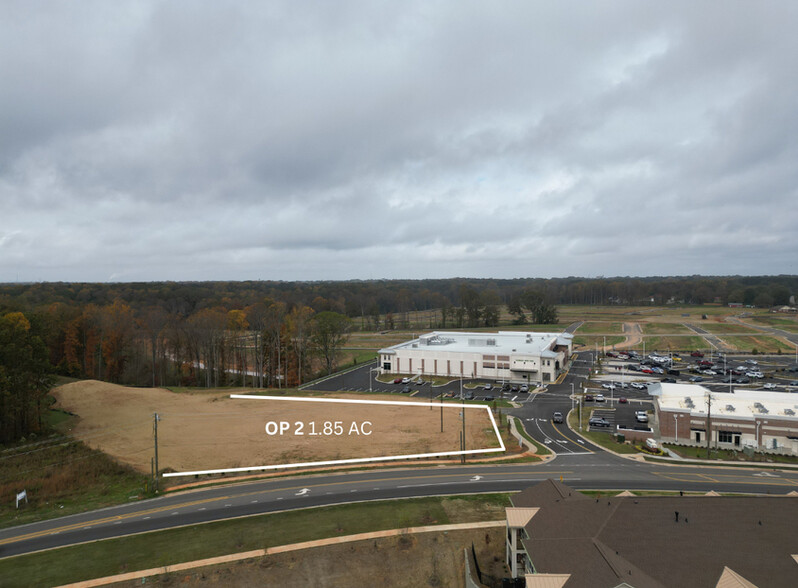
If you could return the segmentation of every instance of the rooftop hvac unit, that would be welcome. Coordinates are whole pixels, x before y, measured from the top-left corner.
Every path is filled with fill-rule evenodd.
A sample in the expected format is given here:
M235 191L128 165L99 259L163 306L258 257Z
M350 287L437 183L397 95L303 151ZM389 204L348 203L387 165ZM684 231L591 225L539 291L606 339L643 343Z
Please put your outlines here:
M726 411L731 412L735 412L736 408L735 409L734 405L728 404L726 406Z
M496 340L494 339L490 339L489 337L486 342L487 346L495 346L496 344Z
M768 409L763 406L759 408L759 412L762 414L767 414L769 413Z
M788 408L784 410L784 414L788 416L793 416L795 415L795 411L792 409Z

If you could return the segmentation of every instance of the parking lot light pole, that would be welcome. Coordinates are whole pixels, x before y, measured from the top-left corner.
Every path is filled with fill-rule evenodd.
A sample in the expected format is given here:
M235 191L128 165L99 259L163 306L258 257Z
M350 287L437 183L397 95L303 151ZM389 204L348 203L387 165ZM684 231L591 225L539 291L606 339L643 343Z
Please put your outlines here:
M572 408L572 412L574 408L574 384L573 382L569 385L571 385L571 394Z

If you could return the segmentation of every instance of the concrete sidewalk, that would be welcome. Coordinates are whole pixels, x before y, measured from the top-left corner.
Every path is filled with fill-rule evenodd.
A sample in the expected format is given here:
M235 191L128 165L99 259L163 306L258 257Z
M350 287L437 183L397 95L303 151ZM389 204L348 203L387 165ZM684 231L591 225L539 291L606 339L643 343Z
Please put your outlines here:
M330 538L244 552L171 565L132 572L64 585L57 588L89 588L181 571L202 567L224 564L275 554L358 541L395 536L414 533L437 532L443 532L505 526L506 520L491 521L395 529Z

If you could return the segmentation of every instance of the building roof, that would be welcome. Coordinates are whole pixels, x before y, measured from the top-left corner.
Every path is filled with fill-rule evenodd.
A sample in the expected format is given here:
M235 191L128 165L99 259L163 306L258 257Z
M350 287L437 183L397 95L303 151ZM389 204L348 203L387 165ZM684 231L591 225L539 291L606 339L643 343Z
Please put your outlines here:
M660 383L649 388L650 393L658 399L660 411L688 411L693 415L706 417L707 408L706 394L711 393L712 398L711 415L729 418L775 417L798 420L798 396L790 393L738 388L733 393L723 392L713 392L702 386L695 384L678 384Z
M526 526L539 509L537 508L509 507L505 509L506 511L507 526L514 528L520 528Z
M508 355L512 354L535 355L540 355L554 345L568 345L573 339L573 335L569 333L541 333L517 331L483 332L435 331L421 335L417 338L380 350L381 354L390 354L402 349L406 349L468 353L484 353ZM550 357L556 357L553 352Z
M541 508L525 528L528 538L521 540L537 572L551 574L571 574L565 588L611 588L625 582L636 588L655 587L716 587L728 566L738 576L757 586L793 587L798 576L798 566L791 555L798 552L798 533L793 529L798 516L798 500L790 497L719 497L715 498L686 496L651 497L575 498L576 491L564 497L567 486L552 487L551 482L543 482L539 491L534 487L512 497L516 506Z

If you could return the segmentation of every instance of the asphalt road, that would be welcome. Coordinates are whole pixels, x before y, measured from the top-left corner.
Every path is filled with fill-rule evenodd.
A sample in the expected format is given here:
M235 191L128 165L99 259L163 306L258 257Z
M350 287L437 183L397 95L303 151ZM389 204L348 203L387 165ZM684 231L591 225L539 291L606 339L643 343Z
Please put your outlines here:
M310 507L361 501L452 494L519 491L546 478L559 478L576 489L672 490L767 493L782 494L798 489L798 473L730 468L674 466L635 462L602 452L589 452L560 453L553 461L536 464L491 465L379 470L273 479L188 492L33 524L0 530L0 553L2 557L90 541L229 518Z

